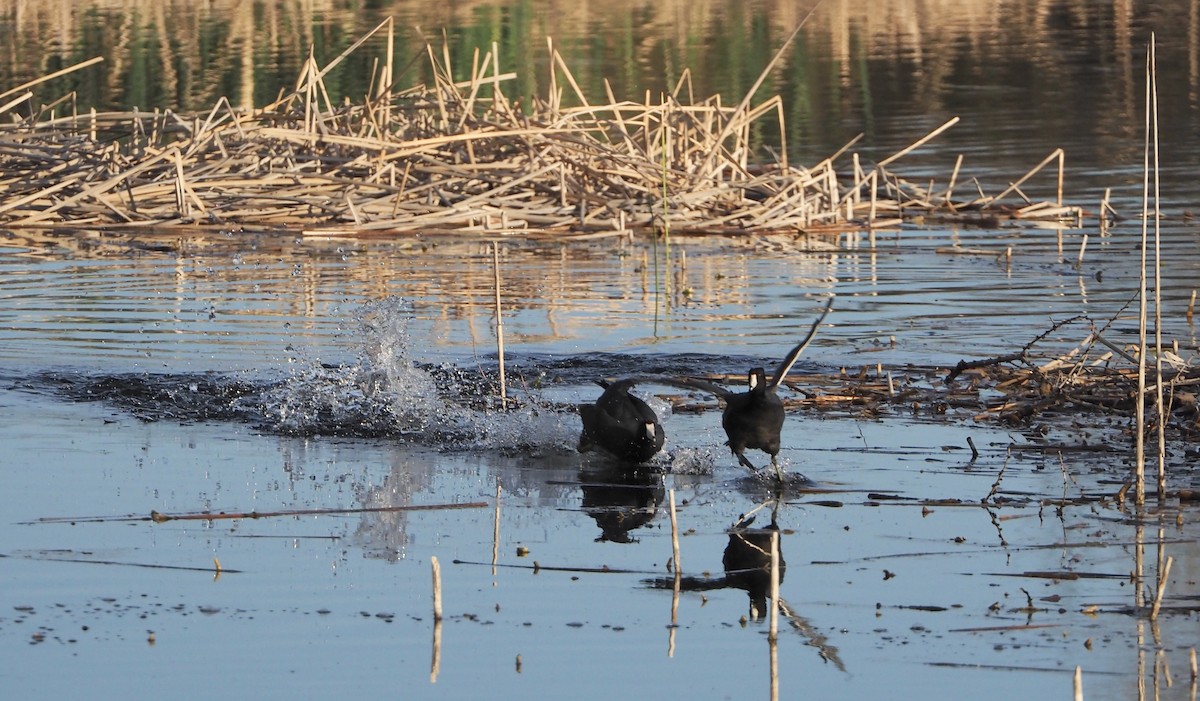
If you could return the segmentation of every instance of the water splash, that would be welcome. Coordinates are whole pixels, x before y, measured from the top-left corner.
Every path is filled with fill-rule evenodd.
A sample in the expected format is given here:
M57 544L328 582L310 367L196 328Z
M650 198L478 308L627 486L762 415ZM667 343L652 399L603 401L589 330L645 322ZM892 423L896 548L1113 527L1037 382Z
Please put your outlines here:
M567 430L568 417L530 398L517 408L501 408L494 398L497 393L494 377L483 369L474 372L449 364L433 365L419 362L413 357L408 329L413 307L407 301L393 297L366 304L355 316L355 339L360 348L355 362L331 366L315 360L295 360L293 374L275 388L263 406L274 430L291 434L336 434L401 439L454 450L500 449L565 450L573 439Z

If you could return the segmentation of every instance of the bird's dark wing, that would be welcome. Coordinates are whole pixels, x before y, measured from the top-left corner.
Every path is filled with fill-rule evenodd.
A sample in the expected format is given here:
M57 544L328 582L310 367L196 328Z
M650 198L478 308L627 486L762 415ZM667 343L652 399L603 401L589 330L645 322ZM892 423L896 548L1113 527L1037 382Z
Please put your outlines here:
M616 382L604 384L605 387L622 388L627 388L640 384L655 384L702 391L710 393L720 398L724 399L735 393L727 389L710 382L700 379L665 376L638 376L620 380Z
M769 388L777 387L784 379L800 355L814 337L817 330L831 309L834 299L830 297L823 311L813 324L804 340L792 349L781 362L769 384Z

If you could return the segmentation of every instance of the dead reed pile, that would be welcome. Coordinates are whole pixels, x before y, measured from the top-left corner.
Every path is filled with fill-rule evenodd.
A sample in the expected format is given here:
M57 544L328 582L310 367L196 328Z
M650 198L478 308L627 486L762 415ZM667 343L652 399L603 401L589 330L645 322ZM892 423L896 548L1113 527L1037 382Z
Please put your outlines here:
M434 83L397 90L390 60L383 59L369 96L358 102L332 103L322 77L373 34L392 27L386 21L324 68L309 57L293 89L258 111L235 110L225 98L201 115L134 111L57 115L71 105L70 96L21 117L16 110L30 101L29 83L0 94L0 193L0 226L102 229L177 226L276 229L332 236L457 233L605 236L640 230L719 234L827 231L892 226L907 214L1075 219L1079 210L1061 205L1061 149L997 197L984 196L977 183L970 198L953 201L958 165L943 189L915 187L887 169L891 163L954 123L957 118L894 156L865 169L855 153L841 174L834 167L854 142L812 168L797 167L782 157L770 164L754 163L750 137L760 120L777 117L782 154L787 152L781 98L727 105L718 97L693 100L687 73L670 95L641 102L589 102L551 42L549 97L518 107L503 91L516 76L501 69L496 48L475 60L466 80L453 77L447 49L426 48ZM1058 200L1003 207L997 201L1019 191L1021 183L1057 158L1059 166Z

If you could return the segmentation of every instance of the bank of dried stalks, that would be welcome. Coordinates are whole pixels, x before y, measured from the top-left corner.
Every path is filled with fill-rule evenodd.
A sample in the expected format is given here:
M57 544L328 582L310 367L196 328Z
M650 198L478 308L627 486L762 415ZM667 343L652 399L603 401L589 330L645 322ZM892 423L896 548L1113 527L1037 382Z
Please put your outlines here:
M475 59L470 77L454 77L447 48L426 47L434 83L398 89L390 61L383 59L368 98L335 105L326 92L323 76L374 34L393 29L386 21L325 67L308 59L293 89L262 109L240 111L223 98L206 113L186 115L171 111L75 113L70 95L37 110L29 109L34 85L100 60L96 59L0 93L0 226L86 229L175 228L281 230L328 236L396 236L439 233L571 237L598 237L668 229L672 234L823 233L894 226L906 216L1075 220L1081 212L1062 204L1062 151L1057 151L998 196L987 196L977 183L959 182L959 161L943 189L913 185L888 168L896 160L955 123L955 119L891 157L866 167L850 149L854 142L812 167L798 167L782 156L772 163L756 163L750 137L766 121L778 128L783 155L787 150L781 98L727 105L718 97L695 100L687 73L669 96L637 103L613 99L594 105L583 93L551 41L548 48L551 70L548 97L520 107L504 94L516 74L502 71L495 49ZM1058 195L1053 202L1029 202L1018 188L1024 181L1054 161L1058 164Z

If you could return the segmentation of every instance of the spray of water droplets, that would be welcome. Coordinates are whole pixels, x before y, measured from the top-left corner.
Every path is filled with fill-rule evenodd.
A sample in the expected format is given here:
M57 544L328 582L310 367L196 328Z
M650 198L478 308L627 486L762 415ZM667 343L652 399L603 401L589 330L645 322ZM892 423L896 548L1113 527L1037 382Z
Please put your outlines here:
M277 386L263 406L269 421L277 431L293 434L332 434L395 438L455 450L492 449L565 450L574 439L573 417L525 401L521 407L500 409L493 404L494 380L482 371L470 371L448 364L430 364L411 357L409 325L413 315L411 304L398 298L388 298L364 305L356 315L355 341L360 349L354 362L328 366L318 360L296 361L291 376Z

